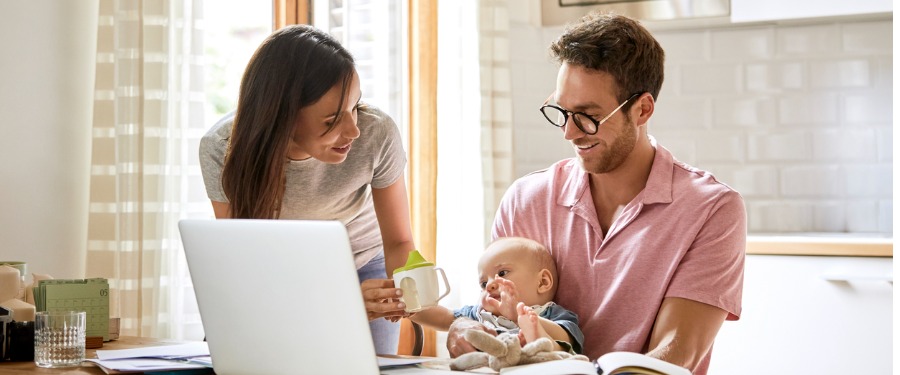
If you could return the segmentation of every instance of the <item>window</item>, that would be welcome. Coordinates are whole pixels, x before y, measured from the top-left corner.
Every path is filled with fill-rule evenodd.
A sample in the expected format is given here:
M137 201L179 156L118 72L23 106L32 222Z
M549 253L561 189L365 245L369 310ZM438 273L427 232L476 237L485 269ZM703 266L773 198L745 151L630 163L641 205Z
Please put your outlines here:
M390 115L399 126L406 139L407 135L406 123L407 111L405 96L406 76L404 66L404 56L405 36L403 24L404 2L397 0L313 0L312 5L313 13L312 24L317 27L330 33L354 55L361 82L361 89L364 102L376 106Z
M206 97L205 114L206 128L210 127L223 116L236 108L240 82L247 64L258 46L272 31L272 3L255 0L223 0L204 7L204 21L205 93Z

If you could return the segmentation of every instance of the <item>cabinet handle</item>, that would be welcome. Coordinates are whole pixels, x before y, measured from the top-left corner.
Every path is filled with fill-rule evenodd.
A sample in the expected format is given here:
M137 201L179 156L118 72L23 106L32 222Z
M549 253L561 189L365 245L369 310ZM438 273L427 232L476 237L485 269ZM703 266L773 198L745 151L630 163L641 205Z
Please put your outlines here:
M888 275L888 276L863 275L855 274L841 274L827 274L822 276L823 279L829 282L841 283L860 282L886 282L893 285L893 276Z

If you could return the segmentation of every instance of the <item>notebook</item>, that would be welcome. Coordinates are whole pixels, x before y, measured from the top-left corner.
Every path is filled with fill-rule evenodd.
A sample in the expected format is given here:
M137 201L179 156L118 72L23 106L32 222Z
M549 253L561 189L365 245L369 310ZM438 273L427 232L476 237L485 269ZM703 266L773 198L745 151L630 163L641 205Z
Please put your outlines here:
M346 228L339 221L250 220L181 220L179 227L215 374L378 374L379 370Z
M86 312L86 337L102 337L103 341L109 341L109 284L106 278L91 278L89 279L60 279L40 280L33 289L34 298L36 311L82 311Z

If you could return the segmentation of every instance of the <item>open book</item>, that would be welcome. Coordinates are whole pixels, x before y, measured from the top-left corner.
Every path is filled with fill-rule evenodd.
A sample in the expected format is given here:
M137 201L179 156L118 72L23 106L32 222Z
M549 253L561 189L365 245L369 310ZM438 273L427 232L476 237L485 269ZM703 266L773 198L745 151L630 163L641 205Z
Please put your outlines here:
M592 362L577 360L559 360L527 365L511 367L501 369L500 374L505 375L611 375L624 373L646 375L691 375L690 371L682 367L638 353L626 352L612 352L604 355Z

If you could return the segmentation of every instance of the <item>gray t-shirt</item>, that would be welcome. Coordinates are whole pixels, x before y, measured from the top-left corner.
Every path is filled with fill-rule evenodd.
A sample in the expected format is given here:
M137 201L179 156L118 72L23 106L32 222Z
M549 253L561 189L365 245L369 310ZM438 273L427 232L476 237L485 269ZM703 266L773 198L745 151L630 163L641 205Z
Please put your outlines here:
M407 162L399 130L391 118L386 114L374 107L361 107L358 113L358 126L361 134L353 143L352 148L344 162L337 164L327 164L313 158L297 161L289 161L286 167L286 185L279 219L339 220L346 226L354 255L356 266L360 268L383 251L382 239L372 200L371 188L385 188L397 181L403 174ZM233 111L217 122L202 138L199 149L200 163L208 197L213 201L228 202L222 188L221 179L225 153L231 133L234 117Z

